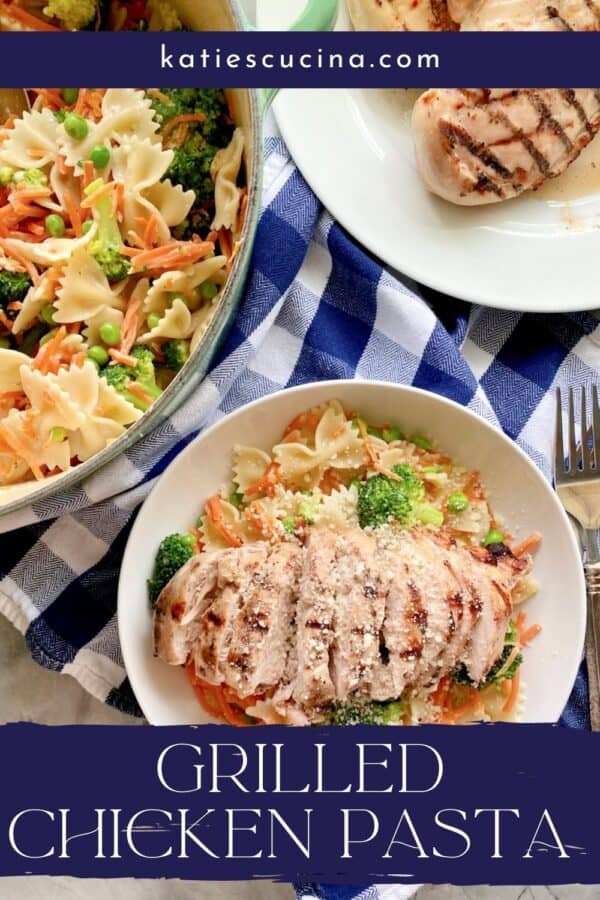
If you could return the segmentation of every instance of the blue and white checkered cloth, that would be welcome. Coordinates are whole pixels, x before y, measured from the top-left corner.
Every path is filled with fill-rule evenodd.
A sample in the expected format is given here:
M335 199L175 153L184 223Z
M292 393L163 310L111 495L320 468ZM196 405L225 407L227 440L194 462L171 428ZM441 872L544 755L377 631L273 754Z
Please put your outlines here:
M247 294L220 360L195 395L155 432L77 488L0 521L0 530L15 529L3 535L0 562L0 610L24 633L32 657L47 668L73 675L93 695L135 716L140 713L125 674L117 636L116 605L119 565L134 514L165 467L198 432L239 406L278 389L315 380L359 377L409 383L441 394L469 407L503 430L527 452L547 477L551 477L554 387L600 381L600 324L592 314L528 315L472 307L393 276L363 250L324 212L291 160L286 148L271 122L265 146L265 195ZM587 728L585 674L581 673L563 720L566 725ZM363 896L372 900L384 896L370 888ZM348 888L328 896L349 898Z

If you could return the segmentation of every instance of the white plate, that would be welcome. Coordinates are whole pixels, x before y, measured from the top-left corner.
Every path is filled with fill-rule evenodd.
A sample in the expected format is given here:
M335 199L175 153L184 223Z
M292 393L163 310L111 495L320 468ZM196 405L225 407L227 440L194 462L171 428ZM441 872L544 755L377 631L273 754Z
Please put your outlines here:
M147 718L154 724L193 724L211 721L197 703L183 670L169 666L152 656L152 618L147 597L146 584L160 540L169 533L186 530L195 522L207 497L230 480L231 449L239 441L268 450L279 440L285 426L297 413L335 397L347 407L355 409L371 421L395 421L409 433L426 433L458 462L480 471L494 507L520 539L535 530L543 531L543 543L536 556L535 573L542 590L526 605L530 621L540 622L544 629L528 649L522 671L526 690L525 720L531 722L557 721L566 703L581 659L585 624L585 589L579 553L569 522L554 492L528 457L512 441L472 413L450 401L418 389L381 382L339 381L305 385L263 398L226 417L191 443L166 470L140 511L130 535L121 570L118 603L118 621L123 654L131 685Z
M279 128L302 174L333 216L360 242L391 267L432 288L475 303L522 311L549 312L594 309L600 306L597 259L600 246L600 137L594 142L566 174L538 192L508 202L477 208L459 208L427 193L416 171L410 128L410 110L418 91L316 90L283 90L274 103ZM263 29L282 29L291 22L303 4L303 0L257 0L258 24ZM344 0L337 28L350 27ZM582 187L588 176L596 182Z

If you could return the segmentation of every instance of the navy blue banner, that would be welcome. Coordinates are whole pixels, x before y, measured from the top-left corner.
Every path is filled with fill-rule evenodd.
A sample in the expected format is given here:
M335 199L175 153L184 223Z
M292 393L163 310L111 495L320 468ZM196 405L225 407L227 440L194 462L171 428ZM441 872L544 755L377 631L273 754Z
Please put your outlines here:
M0 33L1 85L6 87L43 86L98 83L109 86L296 88L349 87L545 87L574 88L597 87L600 82L598 67L600 33L483 33L351 32L324 34L303 32L219 33ZM21 63L27 59L26 71Z
M286 881L302 878L324 882L402 881L465 884L600 883L599 779L600 735L543 726L294 728L232 728L224 726L164 728L50 727L22 724L0 728L0 875L61 874L103 877L129 876L227 880L266 877Z

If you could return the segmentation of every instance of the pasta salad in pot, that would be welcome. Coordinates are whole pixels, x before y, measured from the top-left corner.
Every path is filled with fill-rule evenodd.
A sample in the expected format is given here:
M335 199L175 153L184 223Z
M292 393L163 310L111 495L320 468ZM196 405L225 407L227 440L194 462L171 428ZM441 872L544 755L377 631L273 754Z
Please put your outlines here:
M247 204L243 162L244 136L234 123L223 92L216 90L79 89L30 90L31 109L0 128L0 487L64 472L83 462L115 440L153 404L184 365L206 331L237 253Z

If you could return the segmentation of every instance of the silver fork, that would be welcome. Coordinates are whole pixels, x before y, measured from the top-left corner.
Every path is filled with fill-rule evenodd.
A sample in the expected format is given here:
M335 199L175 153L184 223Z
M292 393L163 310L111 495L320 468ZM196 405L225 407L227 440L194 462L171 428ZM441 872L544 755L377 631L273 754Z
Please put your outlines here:
M593 385L591 394L582 386L578 416L573 389L569 387L567 409L568 426L563 438L562 399L560 389L556 393L556 433L554 473L557 493L566 510L579 523L584 552L584 565L588 603L586 637L586 656L588 672L590 713L592 731L600 731L600 554L599 541L600 517L600 412L597 387ZM576 431L577 418L581 437L578 443ZM591 406L591 423L588 425L588 410Z

